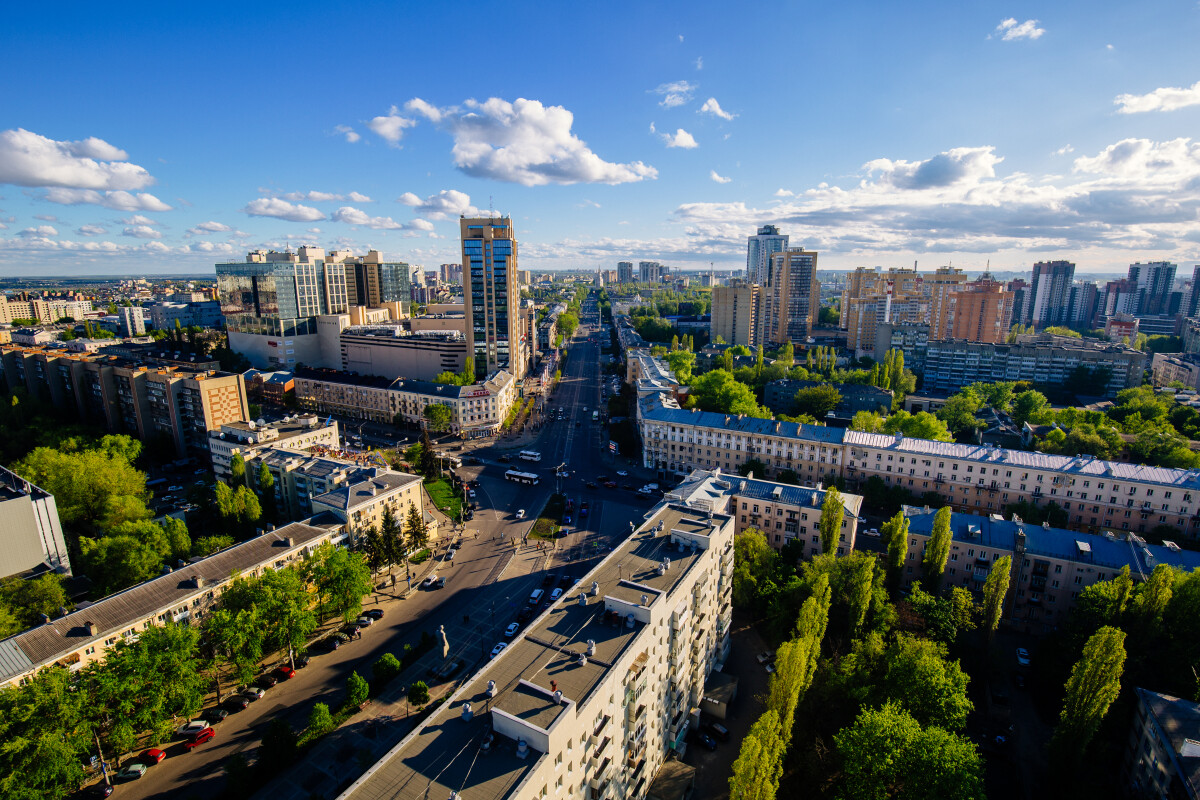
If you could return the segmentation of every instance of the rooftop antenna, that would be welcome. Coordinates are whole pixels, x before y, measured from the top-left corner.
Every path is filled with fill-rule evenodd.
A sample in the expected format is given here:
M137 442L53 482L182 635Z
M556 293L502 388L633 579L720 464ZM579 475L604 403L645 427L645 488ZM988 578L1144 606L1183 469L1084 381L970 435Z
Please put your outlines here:
M493 197L489 194L489 218L494 218L493 201Z

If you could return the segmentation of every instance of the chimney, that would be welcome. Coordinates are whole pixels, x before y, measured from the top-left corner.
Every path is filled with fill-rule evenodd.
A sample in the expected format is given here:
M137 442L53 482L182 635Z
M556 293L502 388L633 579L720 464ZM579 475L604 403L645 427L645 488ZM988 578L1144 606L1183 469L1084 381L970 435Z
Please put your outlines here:
M198 575L194 575L192 578L195 588L199 589L204 587L205 582L204 578Z
M85 630L86 629L89 636L96 636L98 632L95 623L88 621L84 623Z

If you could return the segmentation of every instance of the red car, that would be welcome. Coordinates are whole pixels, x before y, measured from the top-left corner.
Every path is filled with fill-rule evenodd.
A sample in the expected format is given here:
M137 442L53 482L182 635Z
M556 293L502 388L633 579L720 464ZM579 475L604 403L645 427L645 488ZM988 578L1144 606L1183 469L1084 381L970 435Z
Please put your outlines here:
M162 761L166 755L164 751L159 749L149 749L141 754L140 761L148 766L156 764Z
M616 489L618 485L613 481L606 481L604 484L605 487L611 489Z
M295 671L289 666L285 665L275 669L275 675L282 680L287 680L295 677Z
M215 738L215 731L212 727L207 727L193 734L185 744L186 749L190 750L201 744Z

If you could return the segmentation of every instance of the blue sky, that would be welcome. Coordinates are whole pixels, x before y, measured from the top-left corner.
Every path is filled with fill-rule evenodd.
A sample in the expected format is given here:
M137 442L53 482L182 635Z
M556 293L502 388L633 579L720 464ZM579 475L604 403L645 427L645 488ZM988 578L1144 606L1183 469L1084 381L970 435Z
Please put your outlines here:
M383 250L387 256L430 266L457 259L457 216L490 206L514 217L522 264L530 269L615 267L617 260L654 259L686 267L742 268L746 237L761 223L776 223L798 244L817 249L826 269L865 265L1023 269L1043 258L1071 258L1083 272L1120 270L1133 261L1169 259L1189 268L1200 256L1200 66L1200 3L1189 2L1097 3L517 3L59 4L52 15L32 5L9 6L0 36L6 63L0 89L0 275L204 273L217 261L242 259L248 249L301 244Z

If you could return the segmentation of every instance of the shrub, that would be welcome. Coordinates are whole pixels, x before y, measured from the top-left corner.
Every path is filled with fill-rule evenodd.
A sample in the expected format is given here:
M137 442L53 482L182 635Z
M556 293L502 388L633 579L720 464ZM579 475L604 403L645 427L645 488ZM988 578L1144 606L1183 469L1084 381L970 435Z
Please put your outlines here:
M334 725L333 718L328 705L318 702L313 707L310 713L307 731L310 735L314 737L322 735L332 729Z
M367 701L370 691L370 686L367 680L354 671L349 677L347 681L347 706L352 707L356 707L360 706Z
M429 693L428 686L422 681L418 681L410 686L408 692L408 700L411 705L420 706L429 702Z
M380 688L396 677L402 670L402 665L399 659L392 653L386 653L372 665L372 675L374 684Z

